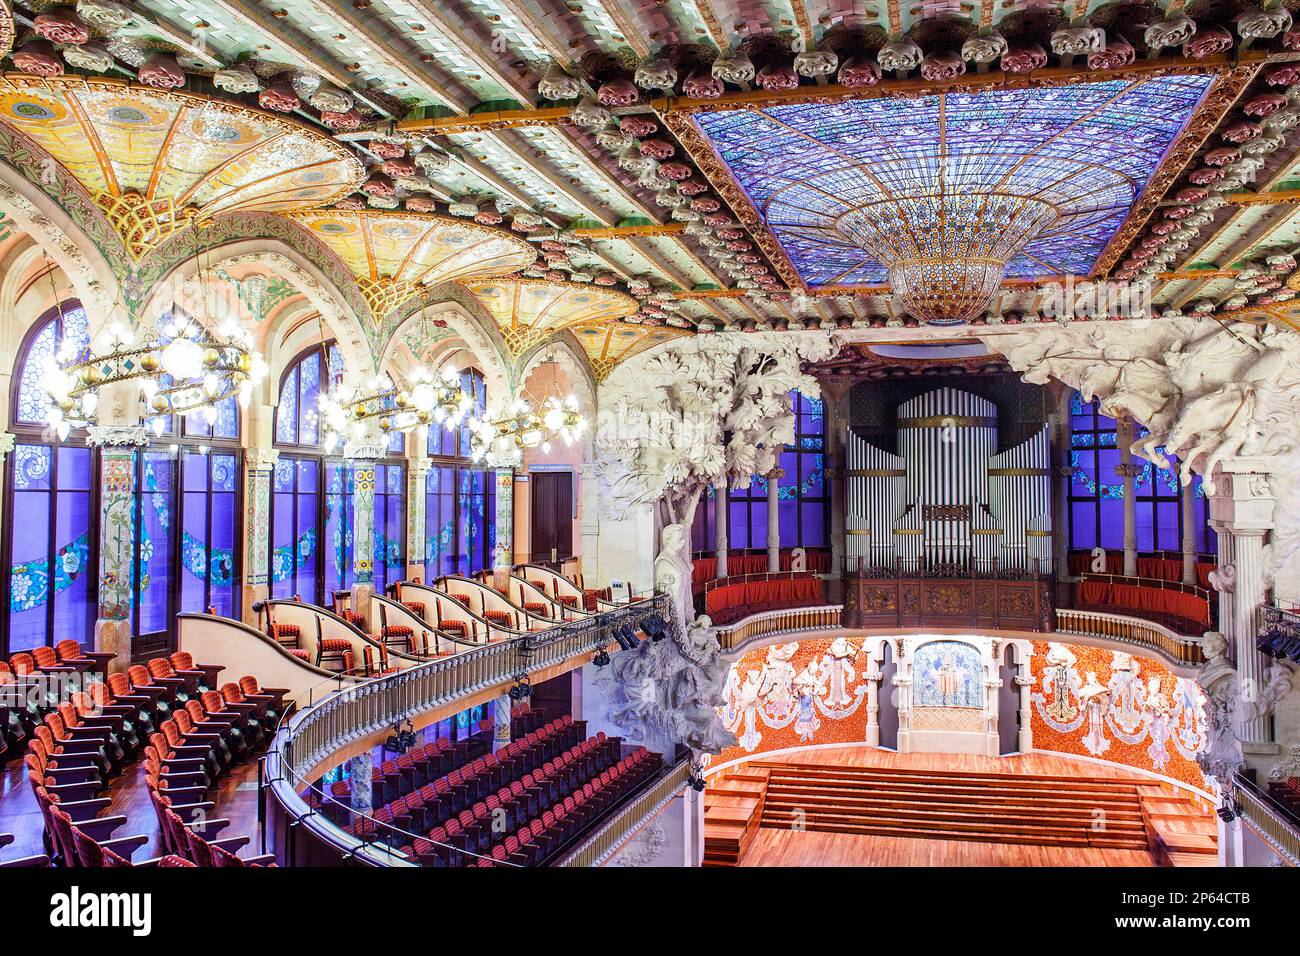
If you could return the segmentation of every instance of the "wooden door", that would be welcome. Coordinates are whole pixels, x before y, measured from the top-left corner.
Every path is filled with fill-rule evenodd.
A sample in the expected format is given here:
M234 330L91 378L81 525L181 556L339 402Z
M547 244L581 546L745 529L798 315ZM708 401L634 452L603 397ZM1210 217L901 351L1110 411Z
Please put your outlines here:
M572 555L573 489L573 477L572 472L533 472L529 474L530 494L530 562L537 563L561 562Z

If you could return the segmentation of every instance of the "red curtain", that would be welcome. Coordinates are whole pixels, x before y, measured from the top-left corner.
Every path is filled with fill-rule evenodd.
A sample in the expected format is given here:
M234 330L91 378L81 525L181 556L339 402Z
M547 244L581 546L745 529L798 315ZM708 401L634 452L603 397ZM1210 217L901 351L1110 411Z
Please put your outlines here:
M706 596L706 612L717 621L724 621L763 611L784 608L815 606L823 602L821 581L814 577L797 577L722 585L709 591Z
M1148 586L1093 580L1085 580L1078 583L1078 604L1085 606L1096 606L1123 609L1146 610L1177 617L1206 628L1210 627L1210 609L1208 601L1195 595Z
M1178 559L1150 557L1138 557L1138 576L1146 578L1175 582L1182 582L1182 561ZM1107 551L1107 567L1104 572L1094 572L1092 568L1092 554L1085 552L1070 552L1068 565L1071 574L1076 576L1091 573L1123 574L1123 555L1114 551ZM1211 562L1198 562L1196 566L1197 582L1201 587L1210 588L1208 576L1217 566Z

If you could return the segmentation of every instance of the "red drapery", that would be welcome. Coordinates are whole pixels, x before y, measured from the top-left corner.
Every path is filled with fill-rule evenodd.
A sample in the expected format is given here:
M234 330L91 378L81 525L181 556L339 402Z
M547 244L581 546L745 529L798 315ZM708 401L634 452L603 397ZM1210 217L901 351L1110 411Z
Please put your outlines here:
M808 576L754 581L717 586L706 593L706 611L716 623L723 623L756 613L769 610L820 605L823 601L821 582L817 577Z
M1154 557L1138 557L1138 577L1177 582L1182 582L1182 561L1178 559ZM1091 573L1123 574L1123 554L1110 551L1107 554L1107 564L1104 572L1095 572L1092 568L1093 556L1086 552L1070 552L1068 563L1070 573L1075 576ZM1200 587L1210 588L1208 576L1217 566L1211 562L1198 562L1196 566L1197 582Z
M737 576L768 572L768 555L764 554L737 554L728 556L728 576ZM706 583L716 578L716 557L696 557L693 562L692 582L695 590L700 592ZM826 573L830 566L830 555L828 551L820 550L807 550L806 555L806 563L805 570L816 573ZM790 571L792 564L792 551L787 549L780 552L780 571Z
M1180 618L1206 628L1210 628L1210 609L1208 601L1196 595L1149 586L1094 580L1079 581L1077 593L1079 605L1152 611Z

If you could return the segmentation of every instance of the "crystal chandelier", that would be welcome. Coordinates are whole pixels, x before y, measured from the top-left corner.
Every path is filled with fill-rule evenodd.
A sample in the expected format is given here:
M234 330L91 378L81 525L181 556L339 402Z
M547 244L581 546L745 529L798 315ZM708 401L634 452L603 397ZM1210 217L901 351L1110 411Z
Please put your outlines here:
M54 401L48 421L62 441L73 427L86 427L95 423L102 388L121 383L136 382L140 395L140 418L153 418L156 432L165 428L164 416L202 414L210 425L216 421L220 403L235 394L245 408L254 388L267 374L267 365L254 347L252 336L235 318L228 319L215 332L192 318L177 316L167 321L155 336L139 339L133 330L117 322L95 337L87 348L78 349L74 341L66 338L58 354L45 362L45 384Z
M471 454L474 461L486 463L489 467L510 467L520 463L523 449L540 447L543 452L550 452L550 442L557 438L569 446L585 432L588 423L579 411L576 395L571 394L564 399L554 396L547 398L537 410L524 398L517 399L508 413L469 421L471 432Z
M423 366L418 366L409 375L404 385L395 384L387 374L380 375L345 399L334 393L322 393L319 405L325 432L325 451L330 454L342 443L350 440L363 441L373 423L384 434L394 431L407 432L437 424L452 430L458 427L473 406L473 399L460 385L459 372L448 366L440 376Z
M887 267L893 294L907 311L928 324L949 325L969 321L987 307L1004 277L1006 266L1028 243L1056 220L1058 213L1052 205L1029 197L991 192L951 193L940 188L935 194L892 197L853 209L837 222L842 233Z

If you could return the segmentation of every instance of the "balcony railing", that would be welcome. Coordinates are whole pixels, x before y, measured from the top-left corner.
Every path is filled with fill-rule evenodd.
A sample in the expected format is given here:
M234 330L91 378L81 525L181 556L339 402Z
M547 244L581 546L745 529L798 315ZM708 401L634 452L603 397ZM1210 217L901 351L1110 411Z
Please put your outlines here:
M1203 664L1205 660L1199 638L1179 634L1159 624L1147 620L1104 612L1056 608L1056 633L1102 638L1132 645L1143 650L1154 651L1172 662L1180 664Z
M638 627L641 620L654 611L667 617L667 598L661 595L593 617L563 624L521 638L485 645L341 690L297 715L282 732L274 746L290 776L299 779L314 767L352 743L391 728L398 723L482 691L612 644L615 630L625 626Z
M1240 815L1260 837L1266 843L1291 866L1300 866L1300 828L1269 796L1243 775L1238 774L1236 780L1236 798Z
M763 612L717 629L716 636L723 651L733 651L752 641L768 635L834 629L841 627L842 604L817 607L799 608Z
M686 788L690 770L690 760L688 755L680 758L665 774L626 805L557 864L563 867L594 867L604 864L628 838Z

